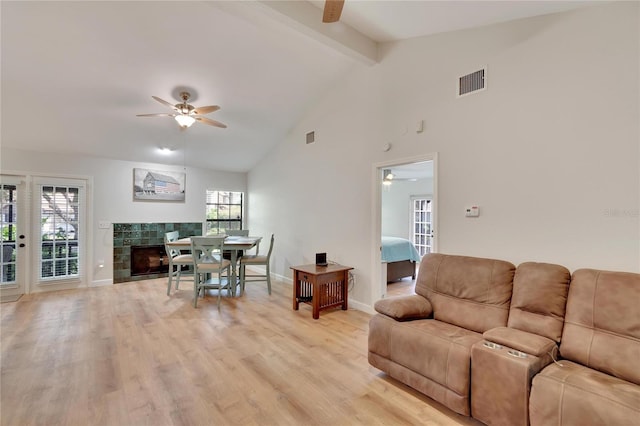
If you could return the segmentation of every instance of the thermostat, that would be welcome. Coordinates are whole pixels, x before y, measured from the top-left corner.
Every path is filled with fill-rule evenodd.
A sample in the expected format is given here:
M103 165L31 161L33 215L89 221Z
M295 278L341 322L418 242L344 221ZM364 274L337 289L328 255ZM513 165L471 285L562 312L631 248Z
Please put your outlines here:
M479 215L479 207L477 206L470 206L465 209L465 216L468 217L478 217Z

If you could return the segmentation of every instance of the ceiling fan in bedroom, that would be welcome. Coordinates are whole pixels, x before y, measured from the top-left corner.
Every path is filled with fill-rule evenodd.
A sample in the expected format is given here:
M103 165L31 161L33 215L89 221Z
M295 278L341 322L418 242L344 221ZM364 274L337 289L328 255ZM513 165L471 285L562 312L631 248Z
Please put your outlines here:
M173 113L136 114L139 117L173 117L183 129L191 126L195 121L205 124L221 128L227 128L226 125L220 122L203 116L205 114L211 113L220 109L218 105L212 106L195 107L187 103L191 95L188 91L183 91L179 94L183 102L174 105L156 96L152 96L153 99L166 106L172 109Z
M325 0L325 4L323 14L323 23L333 23L339 21L342 11L344 4L344 0Z
M418 180L416 177L399 177L397 172L394 173L392 169L384 169L382 175L382 184L387 186L391 185L395 181L405 181L414 182Z

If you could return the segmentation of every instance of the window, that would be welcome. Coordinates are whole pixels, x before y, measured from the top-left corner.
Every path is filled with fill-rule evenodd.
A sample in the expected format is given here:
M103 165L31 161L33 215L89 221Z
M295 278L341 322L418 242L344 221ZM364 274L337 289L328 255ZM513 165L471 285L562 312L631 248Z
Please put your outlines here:
M212 235L223 234L228 230L238 230L242 229L243 219L243 192L221 191L213 191L207 190L206 199L206 235Z
M79 236L81 187L75 186L45 185L40 186L40 221L41 239L40 262L40 280L58 279L79 278L80 274Z

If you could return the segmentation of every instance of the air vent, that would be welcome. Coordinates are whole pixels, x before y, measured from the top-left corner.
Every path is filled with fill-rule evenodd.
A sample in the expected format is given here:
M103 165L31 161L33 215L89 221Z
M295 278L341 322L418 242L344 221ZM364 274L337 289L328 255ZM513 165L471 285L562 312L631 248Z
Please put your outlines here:
M313 131L306 133L306 144L310 144L315 142L315 132Z
M463 76L458 78L458 85L457 96L459 97L471 94L476 92L481 91L486 89L486 68L482 69L474 72Z

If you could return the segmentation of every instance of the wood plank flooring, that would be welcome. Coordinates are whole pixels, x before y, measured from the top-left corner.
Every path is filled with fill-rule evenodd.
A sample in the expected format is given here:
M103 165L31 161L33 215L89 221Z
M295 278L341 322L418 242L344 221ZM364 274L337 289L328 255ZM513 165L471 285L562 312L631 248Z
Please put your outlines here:
M415 292L415 280L411 280L410 278L405 278L405 279L393 282L387 284L387 297L391 297L398 296L414 294Z
M291 285L273 281L273 294L269 296L263 283L249 283L243 297L223 298L220 311L216 308L216 298L210 295L192 308L192 286L186 283L170 297L166 297L166 278L120 284L104 287L23 296L19 301L0 305L1 329L0 424L5 425L376 425L480 425L473 420L456 414L369 366L367 359L368 314L355 310L322 311L319 320L311 319L311 308L305 304L295 312L291 307Z

